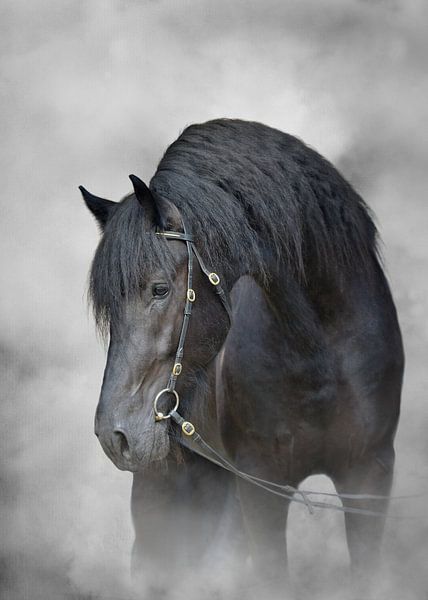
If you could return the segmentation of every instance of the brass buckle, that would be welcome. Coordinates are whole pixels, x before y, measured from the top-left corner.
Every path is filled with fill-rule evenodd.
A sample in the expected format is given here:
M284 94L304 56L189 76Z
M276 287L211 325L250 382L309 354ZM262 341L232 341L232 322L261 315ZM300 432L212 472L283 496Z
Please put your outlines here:
M182 370L182 364L180 363L175 363L172 371L173 375L178 376L181 374Z
M157 394L154 400L154 405L153 405L155 416L155 421L165 420L170 418L172 412L177 410L179 405L179 396L176 390L171 390L167 388L164 388ZM168 392L175 396L175 404L172 410L167 414L165 414L158 410L157 406L159 399L163 394Z
M184 421L181 428L183 433L187 436L191 436L195 433L195 429L194 425L190 422L186 421Z
M214 272L213 272L208 275L208 277L209 279L212 284L212 285L216 286L219 285L220 281L220 279L218 275Z

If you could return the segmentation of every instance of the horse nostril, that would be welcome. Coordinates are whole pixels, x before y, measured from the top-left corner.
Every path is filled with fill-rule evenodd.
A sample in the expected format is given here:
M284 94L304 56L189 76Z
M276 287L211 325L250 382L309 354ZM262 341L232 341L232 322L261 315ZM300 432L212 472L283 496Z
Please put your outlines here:
M125 459L130 460L131 454L128 442L126 435L124 431L120 429L116 429L113 433L114 439L114 444L118 449L120 453Z

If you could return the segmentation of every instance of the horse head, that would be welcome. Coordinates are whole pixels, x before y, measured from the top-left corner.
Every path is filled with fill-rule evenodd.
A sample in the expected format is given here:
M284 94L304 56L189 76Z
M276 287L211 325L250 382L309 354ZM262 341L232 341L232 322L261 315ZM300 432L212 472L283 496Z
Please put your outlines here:
M221 304L211 290L198 260L192 264L192 315L187 332L184 358L176 364L177 348L185 342L181 338L184 308L189 306L188 278L189 274L189 244L179 239L168 238L158 234L165 231L173 231L184 234L182 217L175 205L155 194L137 177L130 176L135 191L118 203L94 196L81 187L84 200L100 226L102 236L93 261L90 276L90 294L97 322L109 340L107 360L95 421L95 432L107 456L122 470L138 471L155 461L163 461L171 450L171 439L168 418L155 420L154 400L162 389L171 387L171 378L184 401L190 397L198 379L220 350L228 330L229 323ZM159 400L156 413L167 416L175 401L175 393L165 392Z

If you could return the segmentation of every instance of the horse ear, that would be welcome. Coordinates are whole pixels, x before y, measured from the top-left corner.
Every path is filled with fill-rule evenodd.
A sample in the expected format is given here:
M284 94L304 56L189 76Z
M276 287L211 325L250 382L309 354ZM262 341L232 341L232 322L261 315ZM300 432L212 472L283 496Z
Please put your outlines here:
M87 207L95 217L102 231L104 231L104 229L112 211L112 209L116 204L115 202L95 196L86 190L83 186L79 186L79 190L81 191L82 195Z
M170 202L163 199L152 193L143 181L134 175L130 175L129 177L133 185L135 195L137 199L147 215L149 215L147 222L162 230L174 229L176 230L181 227L181 217L177 208Z
M134 175L132 174L128 176L133 185L135 195L144 212L147 217L146 221L148 229L153 225L162 228L164 221L163 216L155 199L150 190L142 180Z

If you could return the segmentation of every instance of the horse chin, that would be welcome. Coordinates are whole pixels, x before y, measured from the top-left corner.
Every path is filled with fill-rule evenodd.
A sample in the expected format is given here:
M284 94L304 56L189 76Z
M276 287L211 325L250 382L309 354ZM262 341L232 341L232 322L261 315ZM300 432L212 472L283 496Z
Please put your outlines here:
M135 472L140 472L163 464L166 460L171 450L171 443L166 423L158 423L141 437L141 441L135 451L135 458L129 466L128 470Z
M170 453L171 445L167 435L164 440L159 441L156 439L151 447L146 449L143 454L138 465L138 471L142 471L160 466L162 466L165 462Z
M130 447L126 455L113 452L110 445L106 444L102 444L104 451L116 467L120 470L135 473L159 467L165 464L173 446L169 437L167 424L163 422L144 427L138 431L134 429L134 435L130 439L134 441Z

